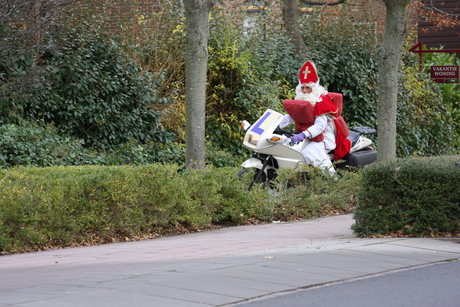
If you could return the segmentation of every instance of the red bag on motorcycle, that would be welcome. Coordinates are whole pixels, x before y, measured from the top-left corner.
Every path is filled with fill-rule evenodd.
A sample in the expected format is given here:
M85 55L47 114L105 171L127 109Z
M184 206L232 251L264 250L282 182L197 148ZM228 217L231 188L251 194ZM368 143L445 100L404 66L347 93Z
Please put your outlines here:
M299 133L307 129L314 124L315 117L326 114L334 119L336 140L336 147L334 151L334 159L335 161L339 160L349 153L351 146L351 141L346 137L350 134L348 128L342 116L341 116L343 96L339 93L330 93L326 96L322 96L324 100L318 103L314 107L309 103L305 101L293 100L285 100L283 103L284 107L287 112L295 122L295 130ZM320 135L312 139L312 141L320 142L324 140L323 134Z
M284 100L283 105L286 111L291 117L295 122L295 132L300 133L306 130L315 123L314 107L310 103L306 101L296 100ZM325 135L321 134L310 140L317 142L320 142L324 140L324 136Z

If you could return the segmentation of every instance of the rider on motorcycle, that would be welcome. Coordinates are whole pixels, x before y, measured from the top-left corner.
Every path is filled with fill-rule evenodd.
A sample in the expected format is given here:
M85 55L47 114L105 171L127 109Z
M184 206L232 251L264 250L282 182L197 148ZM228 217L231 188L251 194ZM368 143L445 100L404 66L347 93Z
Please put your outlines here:
M280 124L280 128L284 128L294 121L297 134L291 138L291 143L296 143L308 138L312 141L302 150L302 154L308 164L326 169L330 175L335 175L335 170L329 157L328 153L335 149L334 160L339 160L349 152L351 147L351 141L346 138L349 134L348 129L342 117L337 113L338 109L325 89L319 85L319 81L314 63L306 62L300 71L299 76L300 82L296 89L296 96L295 100L285 100L283 104L288 114L284 116Z

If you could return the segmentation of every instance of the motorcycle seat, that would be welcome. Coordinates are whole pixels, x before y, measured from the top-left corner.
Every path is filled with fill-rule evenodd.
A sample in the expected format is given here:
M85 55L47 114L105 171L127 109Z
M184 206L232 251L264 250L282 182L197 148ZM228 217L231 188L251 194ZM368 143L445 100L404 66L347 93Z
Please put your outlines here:
M352 147L356 144L359 139L360 135L357 133L353 131L350 131L350 135L347 138L351 140L352 144L351 148ZM328 153L329 157L330 155L331 160L333 160L335 151L333 150Z

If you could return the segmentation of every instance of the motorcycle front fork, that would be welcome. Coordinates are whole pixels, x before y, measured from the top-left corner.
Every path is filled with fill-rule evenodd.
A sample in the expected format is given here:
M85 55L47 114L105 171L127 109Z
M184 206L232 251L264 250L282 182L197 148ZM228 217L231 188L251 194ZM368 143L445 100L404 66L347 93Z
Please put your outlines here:
M266 168L269 164L272 159L272 155L267 155L263 161L262 167L257 172L252 183L251 184L248 190L252 190L251 189L255 183L259 183L262 177L263 178L264 177ZM275 170L271 168L267 170L267 176L265 176L265 181L271 182L276 176L277 175L276 170Z

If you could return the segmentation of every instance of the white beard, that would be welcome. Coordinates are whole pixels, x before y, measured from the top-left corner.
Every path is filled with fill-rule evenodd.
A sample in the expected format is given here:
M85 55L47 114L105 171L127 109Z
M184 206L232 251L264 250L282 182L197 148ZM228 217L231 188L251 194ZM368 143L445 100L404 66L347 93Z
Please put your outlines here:
M303 100L308 101L314 106L317 102L321 101L321 98L313 93L303 93L301 92L297 94L295 98L297 100Z
M312 90L312 92L308 94L307 93L303 93L301 89L301 84L299 84L296 88L296 95L295 100L305 100L310 102L313 106L318 102L322 101L321 95L326 95L327 91L322 86L315 84L310 84L310 86Z

